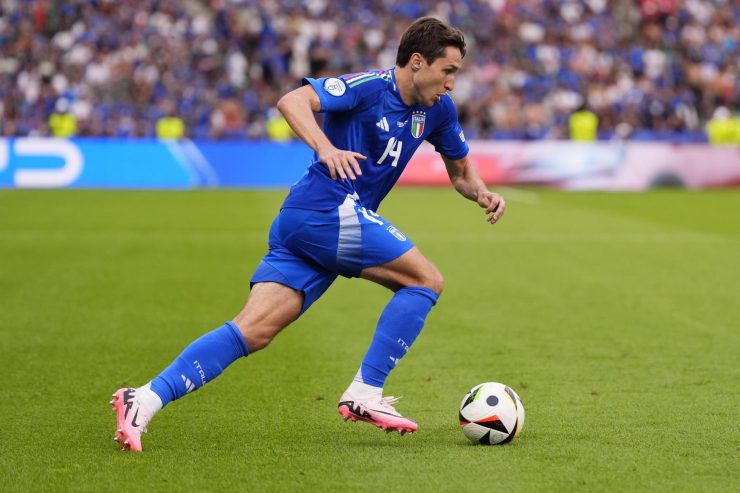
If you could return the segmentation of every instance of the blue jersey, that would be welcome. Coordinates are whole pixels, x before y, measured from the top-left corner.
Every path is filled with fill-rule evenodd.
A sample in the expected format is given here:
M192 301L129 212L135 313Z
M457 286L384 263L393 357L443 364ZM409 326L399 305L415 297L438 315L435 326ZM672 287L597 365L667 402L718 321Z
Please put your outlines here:
M445 95L431 107L418 105L408 106L402 100L395 80L394 69L372 71L342 76L338 78L304 79L304 84L311 84L320 98L321 112L325 113L324 132L337 149L359 152L368 158L364 161L358 160L363 173L356 180L344 179L332 180L327 165L321 164L315 152L313 161L306 173L291 189L283 206L323 211L337 208L349 194L362 206L374 211L399 178L417 148L426 140L435 146L436 151L450 159L461 159L469 153L458 121L456 109L449 95Z

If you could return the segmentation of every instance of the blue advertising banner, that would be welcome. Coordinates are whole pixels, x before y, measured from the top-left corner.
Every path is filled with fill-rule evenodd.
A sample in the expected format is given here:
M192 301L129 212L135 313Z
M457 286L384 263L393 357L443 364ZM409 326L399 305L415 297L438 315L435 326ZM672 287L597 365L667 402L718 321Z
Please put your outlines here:
M182 189L202 187L284 188L293 184L304 174L312 158L312 151L304 143L240 142L210 142L104 139L0 138L0 188L91 188ZM474 141L470 145L470 157L484 181L490 185L537 185L580 190L643 190L658 186L679 186L693 189L740 185L740 146L719 146L654 142L607 142L581 143L565 141ZM431 145L425 143L418 150L399 181L401 185L449 185L449 177L444 163Z
M187 153L189 162L202 173L206 166L210 167L212 179L217 181L216 186L235 187L255 187L264 188L289 186L296 182L305 172L312 160L313 152L309 147L301 142L295 142L283 144L266 142L245 143L237 142L201 142L196 145L192 143L181 145ZM205 185L212 185L206 176Z
M19 188L152 188L158 189L208 187L287 187L299 179L308 167L312 154L310 149L302 143L279 144L273 143L214 142L196 143L188 141L81 139L16 138L12 139L0 139L0 187Z

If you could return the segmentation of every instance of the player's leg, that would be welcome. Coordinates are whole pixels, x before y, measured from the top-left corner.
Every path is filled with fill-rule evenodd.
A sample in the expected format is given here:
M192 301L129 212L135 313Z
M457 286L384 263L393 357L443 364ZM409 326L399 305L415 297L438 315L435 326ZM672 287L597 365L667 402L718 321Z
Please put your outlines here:
M355 378L355 388L380 393L390 372L409 350L423 328L427 316L443 290L443 279L437 268L414 247L400 257L380 266L365 268L360 276L389 288L395 293L384 309L378 321L373 339Z
M274 222L270 232L270 250L259 265L251 280L252 290L244 307L234 319L191 343L173 363L144 387L120 389L115 393L112 403L117 412L118 428L115 438L126 448L141 450L140 436L155 413L170 402L192 392L218 376L225 368L238 359L263 348L285 327L300 316L331 285L336 275L295 254L284 246L285 233L294 233L297 227L302 225L302 217L296 218L287 217L281 213Z
M365 421L385 429L393 429L403 432L416 430L417 424L402 416L393 408L389 398L382 398L383 387L389 373L410 348L423 327L426 317L436 302L443 288L443 278L435 266L425 258L407 237L385 219L374 213L357 207L360 238L353 243L361 245L361 269L356 275L387 287L395 293L381 314L370 346L354 379L340 400L338 410L346 418ZM350 227L356 217L350 216L344 225L345 236L350 237L359 229Z
M408 351L423 328L426 317L436 302L443 288L443 279L436 267L424 257L415 246L400 257L382 265L364 269L360 276L396 291L381 314L369 348L354 379L341 398L338 410L345 418L363 420L387 430L397 430L402 433L415 431L418 426L414 421L404 417L393 407L394 399L382 396L384 384L389 374Z
M250 353L263 349L268 345L281 330L297 319L303 310L304 294L287 286L276 282L260 282L253 285L251 292L242 310L234 317L233 322L239 329L245 340Z
M244 307L234 319L193 341L171 364L149 383L139 388L122 388L113 394L112 404L117 413L117 430L114 438L126 449L141 451L140 437L155 414L170 402L180 398L197 389L219 376L228 366L238 359L263 348L285 327L297 318L302 310L304 297L302 292L276 282L261 282L254 285Z
M151 389L161 398L163 406L199 388L219 376L225 368L238 359L262 349L285 327L298 318L303 307L303 292L276 282L259 282L254 284L243 308L231 321L193 341L175 360L172 364L151 382Z
M362 270L360 277L367 279L386 287L395 292L405 287L414 286L420 286L433 290L438 297L444 289L444 280L442 275L434 264L425 257L418 248L414 246L401 256L382 265L368 267Z

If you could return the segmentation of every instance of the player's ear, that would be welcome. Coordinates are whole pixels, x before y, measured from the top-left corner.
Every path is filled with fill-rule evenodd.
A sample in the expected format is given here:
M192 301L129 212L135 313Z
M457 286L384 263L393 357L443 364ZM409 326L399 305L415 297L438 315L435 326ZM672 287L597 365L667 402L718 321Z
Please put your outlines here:
M411 55L410 60L410 62L409 60L412 69L415 71L421 69L424 61L424 58L420 53L416 52Z

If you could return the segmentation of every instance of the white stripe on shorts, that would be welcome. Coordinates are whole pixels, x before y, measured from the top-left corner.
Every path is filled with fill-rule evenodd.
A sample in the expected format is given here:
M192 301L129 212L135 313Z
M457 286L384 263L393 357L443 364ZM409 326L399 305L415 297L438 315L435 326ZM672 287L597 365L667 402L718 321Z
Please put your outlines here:
M349 272L355 272L361 265L361 226L359 218L355 209L356 201L356 194L352 195L348 194L344 202L338 207L339 217L339 236L337 250L337 264L340 271Z

